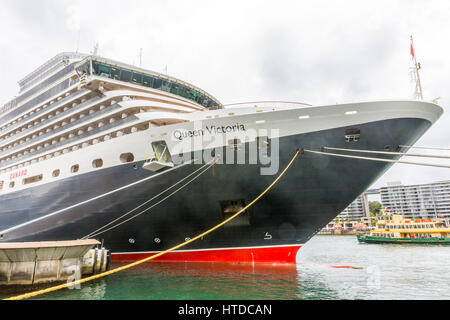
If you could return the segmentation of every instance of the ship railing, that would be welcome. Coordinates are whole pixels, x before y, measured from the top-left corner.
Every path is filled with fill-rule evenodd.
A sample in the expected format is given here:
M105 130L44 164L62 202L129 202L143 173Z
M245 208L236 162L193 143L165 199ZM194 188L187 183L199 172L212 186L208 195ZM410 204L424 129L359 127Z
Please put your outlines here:
M15 98L13 99L4 105L0 108L0 114L2 114L16 107L17 105L17 99Z

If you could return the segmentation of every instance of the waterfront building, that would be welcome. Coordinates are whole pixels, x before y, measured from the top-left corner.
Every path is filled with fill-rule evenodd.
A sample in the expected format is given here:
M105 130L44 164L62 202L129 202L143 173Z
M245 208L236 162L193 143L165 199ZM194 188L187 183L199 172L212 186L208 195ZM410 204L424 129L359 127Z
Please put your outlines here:
M345 209L337 216L338 220L342 218L346 220L348 219L354 221L358 221L364 217L368 216L368 212L366 204L365 195L363 194L358 197Z
M380 188L382 206L387 208L389 212L401 214L406 217L412 218L413 217L427 218L444 217L450 217L450 181L442 181L427 184L407 185L402 185L401 182L389 182L386 187Z

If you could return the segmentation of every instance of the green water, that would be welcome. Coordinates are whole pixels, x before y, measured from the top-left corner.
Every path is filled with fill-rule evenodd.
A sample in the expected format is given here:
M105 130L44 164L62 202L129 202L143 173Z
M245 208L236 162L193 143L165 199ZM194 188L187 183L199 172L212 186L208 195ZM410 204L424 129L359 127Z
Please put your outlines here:
M152 299L188 300L255 299L281 299L285 300L306 299L450 299L450 291L448 287L450 280L450 246L427 245L367 244L359 244L355 236L316 236L301 249L297 258L299 264L292 266L253 265L240 265L205 263L148 263L81 286L81 289L70 290L66 289L35 298L52 300L57 299L69 300L76 299L103 300ZM355 266L363 269L334 268L330 266Z

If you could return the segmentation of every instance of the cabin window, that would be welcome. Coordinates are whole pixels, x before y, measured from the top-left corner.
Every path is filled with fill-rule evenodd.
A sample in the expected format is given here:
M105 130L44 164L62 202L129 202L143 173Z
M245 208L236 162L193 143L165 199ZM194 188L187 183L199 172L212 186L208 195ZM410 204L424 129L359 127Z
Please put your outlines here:
M77 164L78 165L73 165L71 168L71 173L77 173L79 170L79 165Z
M143 80L143 85L147 87L152 87L153 83L153 78L149 76L144 75Z
M153 84L153 88L158 89L160 89L162 85L162 79L154 79Z
M99 67L99 72L100 76L107 77L109 78L110 76L110 67L105 65L102 65L102 63Z
M99 63L97 62L92 62L93 72L94 75L99 75Z
M125 153L120 155L120 161L123 163L129 163L134 161L134 159L135 159L133 154L131 153Z
M13 182L12 180L9 185L9 188L14 188L15 184L14 180Z
M92 164L93 168L101 168L103 165L103 160L101 159L95 159L97 160L93 160Z
M186 98L191 99L190 90L190 89L184 86L180 85L180 88L179 92L182 96Z
M117 80L121 79L120 78L120 69L114 68L115 67L111 67L111 78Z
M130 81L132 77L132 73L131 71L123 70L121 72L120 80L126 82L130 82Z
M25 185L38 182L42 180L43 179L43 175L41 174L39 175L38 175L31 177L23 179L23 184Z
M60 175L60 170L58 169L53 171L52 176L56 178L57 177Z
M137 73L133 73L132 82L133 83L138 84L142 84L142 74Z
M77 67L77 72L80 77L84 74L89 75L91 74L90 65L90 63L87 63L82 66L78 68Z
M165 80L163 80L161 88L161 90L168 92L170 92L171 84L169 81Z
M178 94L179 86L179 85L174 83L171 88L170 91L172 94L176 94L176 95Z

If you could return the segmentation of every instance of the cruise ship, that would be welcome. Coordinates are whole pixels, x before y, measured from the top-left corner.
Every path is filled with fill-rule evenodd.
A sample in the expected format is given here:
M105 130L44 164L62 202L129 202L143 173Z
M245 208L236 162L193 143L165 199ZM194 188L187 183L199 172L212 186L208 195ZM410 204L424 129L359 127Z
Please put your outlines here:
M0 109L0 242L50 241L95 238L111 251L113 261L131 261L153 255L190 239L223 221L242 209L271 184L298 151L303 149L318 150L325 146L353 149L407 151L402 146L413 145L442 114L442 108L433 103L418 101L379 101L317 106L291 102L256 102L225 105L212 95L193 85L169 76L95 55L62 52L19 81L20 90L17 96ZM183 248L161 256L158 260L281 263L295 264L299 249L388 169L393 163L334 157L304 152L295 161L281 181L254 205L237 218L218 230ZM388 155L389 159L398 159L397 155Z

